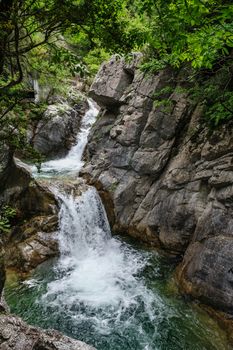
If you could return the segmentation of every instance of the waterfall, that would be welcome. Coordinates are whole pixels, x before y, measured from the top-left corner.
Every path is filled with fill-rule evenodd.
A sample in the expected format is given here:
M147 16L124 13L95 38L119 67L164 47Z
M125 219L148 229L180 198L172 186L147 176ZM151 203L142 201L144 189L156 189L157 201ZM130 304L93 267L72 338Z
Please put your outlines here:
M76 198L72 195L57 193L61 206L59 216L59 231L58 235L60 250L60 257L55 267L55 279L48 284L46 293L42 299L44 306L51 310L51 306L56 314L67 313L74 323L80 326L86 324L103 334L110 332L114 329L121 328L125 321L132 327L134 316L142 308L151 320L154 318L153 311L154 296L145 285L141 273L148 262L148 258L121 241L112 237L106 214L100 198L95 188L91 187L81 195ZM157 307L162 306L162 302L157 299Z
M58 239L60 252L60 256L54 268L54 278L47 286L47 292L43 295L42 300L44 307L53 312L57 317L64 312L68 315L72 322L80 327L87 326L102 334L111 332L120 327L119 332L122 331L122 320L132 327L134 314L140 312L143 304L143 311L153 319L152 306L154 300L153 295L146 287L143 281L139 276L147 264L148 258L121 241L112 237L106 213L98 193L94 187L89 187L80 195L76 196L72 193L66 193L61 184L57 187L54 183L53 191L60 203ZM68 175L77 174L83 165L82 157L91 127L95 121L98 111L92 102L88 100L89 108L82 121L76 143L65 158L42 163L41 174L49 178L55 175Z
M95 121L99 111L91 100L88 101L89 108L82 119L79 133L78 133L75 145L71 148L68 154L63 158L58 159L45 162L41 164L40 174L37 174L37 170L36 167L31 168L36 176L50 177L53 175L60 175L69 173L73 173L77 174L83 166L84 162L82 161L82 157L85 147L87 143L89 133L91 128Z
M57 194L61 202L61 207L59 215L59 220L60 224L59 231L60 253L63 258L69 256L74 262L90 253L95 252L101 255L101 250L105 243L111 236L110 228L105 211L99 196L95 188L91 187L80 196L81 197L75 198L72 194L67 196L60 194Z
M65 158L48 162L42 163L42 176L52 179L49 183L60 204L59 219L59 225L57 234L60 252L59 257L38 267L32 275L31 279L13 289L13 299L17 300L16 311L21 307L24 317L33 324L57 329L72 337L82 340L93 345L102 350L137 350L190 349L201 350L226 348L215 344L215 328L210 333L208 324L202 321L203 315L199 318L195 312L179 299L170 297L162 274L168 274L167 268L160 271L161 263L156 254L128 244L119 238L112 236L106 213L98 193L95 188L84 185L82 194L69 179L77 175L83 164L82 156L91 126L94 122L98 112L90 100L89 109L83 119L76 143ZM62 183L68 179L68 184Z
M81 327L85 324L101 333L107 333L122 326L122 319L132 327L134 315L143 307L144 312L153 319L152 305L154 301L153 294L148 290L139 276L147 264L148 258L121 241L112 237L106 213L98 193L94 187L89 187L79 197L61 190L61 183L58 189L54 184L53 191L60 203L58 239L60 252L60 257L54 269L55 277L47 286L47 292L42 296L43 305L58 315L64 312L69 315L70 319ZM89 108L82 121L80 132L78 133L76 143L65 158L46 162L42 164L41 170L42 176L51 177L55 175L68 175L77 174L83 165L82 157L91 127L95 121L98 111L92 102L88 100ZM157 299L157 305L162 304Z
M40 90L39 83L37 79L33 79L33 87L35 94L35 103L39 103L40 101Z

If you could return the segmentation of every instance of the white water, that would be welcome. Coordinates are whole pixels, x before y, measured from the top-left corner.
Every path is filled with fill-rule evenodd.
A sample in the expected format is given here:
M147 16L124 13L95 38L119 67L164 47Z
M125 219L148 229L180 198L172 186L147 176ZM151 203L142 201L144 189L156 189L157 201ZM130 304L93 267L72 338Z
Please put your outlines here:
M59 230L58 234L60 251L60 257L55 269L55 280L49 283L47 287L47 292L42 298L44 307L53 308L58 313L65 312L75 322L79 324L85 322L89 323L101 333L105 334L111 332L119 326L122 327L122 319L125 319L123 329L128 325L132 327L135 313L142 307L151 320L155 317L153 311L154 295L146 287L142 279L139 275L147 264L147 258L129 246L112 237L107 217L100 198L95 188L89 186L89 189L76 199L73 195L61 193L58 189L53 189L61 204L59 216ZM79 171L83 165L82 155L86 145L89 133L98 113L93 104L89 101L90 108L83 119L80 132L77 137L77 142L66 158L47 162L42 165L42 177L47 173L48 177L65 173L72 174ZM157 308L162 310L162 302L157 298L156 302Z
M146 288L137 276L145 266L147 259L126 245L111 237L110 229L105 212L98 194L94 188L89 188L82 196L75 199L71 196L60 195L61 201L59 239L61 256L56 267L56 272L59 278L48 285L48 292L44 295L43 302L54 306L58 309L64 309L76 320L89 320L91 309L101 310L101 314L95 313L95 326L102 332L107 332L110 323L119 322L122 315L129 309L137 307L138 302L143 300L147 312L153 317L152 310L153 296ZM77 305L83 306L89 310L87 314L77 311Z
M155 350L174 349L206 350L223 348L211 340L206 346L198 337L198 333L203 339L209 333L209 338L214 336L214 329L212 333L200 323L192 312L188 311L184 303L177 306L153 285L159 271L158 263L154 264L151 259L152 255L147 252L141 252L111 236L110 228L105 211L97 192L94 188L90 187L80 196L74 196L54 187L54 192L60 202L59 225L58 236L60 251L60 257L52 269L42 265L43 274L36 275L31 280L24 282L25 292L25 299L20 299L22 292L21 287L14 291L14 299L21 300L21 307L33 324L37 324L55 328L71 336L85 341L103 350ZM73 176L73 172L77 173L82 165L82 154L85 147L90 126L95 120L97 111L90 102L90 109L84 117L81 130L77 138L77 142L65 159L44 163L42 176L52 177L56 175L67 174ZM148 273L144 268L149 268L150 279L154 282L148 284ZM38 301L31 303L33 294Z
M40 172L42 176L50 177L51 175L64 174L72 172L73 173L78 173L82 167L84 163L82 160L82 156L85 148L90 130L95 121L98 114L98 110L95 106L92 101L88 100L89 108L82 120L81 125L80 131L77 136L76 144L70 150L66 157L55 160L48 161L41 164ZM33 167L33 171L36 176L37 171L36 167Z

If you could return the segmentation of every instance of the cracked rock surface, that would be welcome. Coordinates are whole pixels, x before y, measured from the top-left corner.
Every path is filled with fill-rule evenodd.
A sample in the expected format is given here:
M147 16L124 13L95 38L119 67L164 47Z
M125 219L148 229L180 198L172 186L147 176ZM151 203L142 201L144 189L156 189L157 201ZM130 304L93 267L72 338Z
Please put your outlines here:
M180 77L168 68L155 75L144 74L132 64L131 70L128 63L114 57L102 66L90 90L92 98L103 106L97 121L92 130L86 152L86 163L83 173L101 192L114 232L127 232L132 235L184 258L178 269L178 278L183 291L217 308L232 312L233 290L232 275L233 265L233 134L231 126L225 125L212 132L201 122L202 114L202 107L191 102L186 93L180 91ZM161 93L163 102L157 98Z

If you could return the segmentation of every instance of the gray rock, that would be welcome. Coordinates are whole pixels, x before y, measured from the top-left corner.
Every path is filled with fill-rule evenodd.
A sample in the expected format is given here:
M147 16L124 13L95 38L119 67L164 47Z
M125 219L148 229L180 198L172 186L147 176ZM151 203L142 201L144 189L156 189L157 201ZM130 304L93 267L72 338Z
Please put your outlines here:
M187 250L183 261L179 269L178 276L182 290L194 297L217 308L220 308L229 313L233 313L233 295L232 291L233 285L233 262L232 258L233 244L233 237L228 237L221 235L216 237L212 237L202 242L195 242L191 244Z
M131 84L133 77L133 72L130 71L134 68L126 68L124 60L116 55L114 55L109 63L103 63L95 80L91 86L89 94L99 105L110 107L122 104L121 103L120 100L126 88Z
M233 135L231 126L220 126L212 133L201 123L202 107L193 105L186 95L175 90L178 79L171 70L167 69L155 75L145 75L134 67L132 74L132 81L118 86L119 80L124 80L127 63L122 60L115 59L101 69L91 88L92 97L108 109L110 105L119 106L110 112L103 109L91 133L86 153L87 161L82 173L106 196L102 195L109 217L114 218L113 229L117 232L127 232L131 235L164 249L175 255L185 255L179 275L180 284L186 292L214 306L233 312L231 305L233 294L233 285L230 281L228 272L222 270L226 260L226 269L230 269L230 263L233 259L233 250L231 246L233 231ZM160 103L158 97L164 87L169 88L167 93L162 94L166 104ZM216 275L211 264L215 256L220 266L215 265Z
M56 234L58 218L58 204L54 195L45 183L36 181L32 177L28 167L17 159L13 159L7 168L6 175L6 179L0 195L0 205L8 205L16 210L16 215L13 220L11 233L2 233L2 244L5 248L5 263L6 267L11 267L25 271L28 271L47 259L48 258L58 254L58 248L56 238Z
M8 315L0 314L0 349L3 350L56 350L95 350L95 348L86 344L83 342L69 338L54 330L45 331L39 328L30 326L17 317L12 315Z
M37 151L49 158L55 157L59 157L63 156L67 153L71 146L75 141L79 128L81 119L85 112L87 107L86 103L82 102L73 106L67 103L60 103L54 104L49 106L44 115L37 125L31 131L29 135L30 142L34 147Z

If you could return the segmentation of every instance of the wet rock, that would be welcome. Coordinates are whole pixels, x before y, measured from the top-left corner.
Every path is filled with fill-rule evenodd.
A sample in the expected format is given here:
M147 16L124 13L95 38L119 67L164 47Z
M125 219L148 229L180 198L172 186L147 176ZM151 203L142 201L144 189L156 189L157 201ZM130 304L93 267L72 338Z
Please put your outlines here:
M58 255L59 251L57 239L57 234L58 220L57 215L53 215L47 216L34 217L25 224L15 227L10 236L6 246L5 259L5 266L25 272L29 271L48 259Z
M47 184L42 181L39 182L33 179L27 166L15 158L8 168L7 177L4 188L0 195L0 202L3 205L8 205L16 210L16 215L11 223L12 227L11 233L2 233L2 243L5 248L5 266L12 267L24 271L28 271L47 259L58 254L58 248L56 234L58 222L58 204L57 200Z
M69 338L54 330L43 331L42 329L35 327L30 326L25 323L19 318L12 315L8 315L0 314L0 349L3 350L56 350L94 350L95 348L86 344L83 342Z

